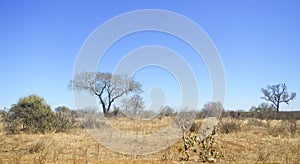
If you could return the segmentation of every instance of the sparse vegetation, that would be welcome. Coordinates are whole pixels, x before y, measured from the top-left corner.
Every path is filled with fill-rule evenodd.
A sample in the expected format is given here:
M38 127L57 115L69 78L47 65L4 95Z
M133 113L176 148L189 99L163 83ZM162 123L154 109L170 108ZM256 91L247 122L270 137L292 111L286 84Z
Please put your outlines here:
M87 162L90 163L117 163L121 162L125 163L140 162L148 163L150 162L155 163L176 161L180 163L183 157L183 140L180 140L170 147L160 152L143 156L134 156L121 154L107 149L91 138L87 132L81 128L74 128L65 133L65 132L41 134L22 133L13 135L5 134L3 130L0 134L0 154L1 156L0 163L13 163L17 160L26 163L40 162L77 163ZM216 132L211 137L213 138L208 137L204 140L200 140L198 131L187 131L185 140L190 142L188 144L189 162L213 161L215 160L219 163L227 163L231 161L239 163L264 162L269 163L275 162L284 163L296 163L300 160L299 156L300 146L300 134L297 130L293 139L287 129L281 130L277 130L275 135L269 134L265 120L253 119L237 120L239 119L225 119L222 121L235 122L240 125L240 129L232 133L225 134ZM113 126L127 133L144 135L158 132L168 126L173 119L170 117L162 117L161 119L155 118L151 120L139 120L127 118L113 118L108 118L109 123ZM280 120L270 120L270 128L282 128L285 122ZM198 127L202 124L202 120L195 120L195 125L191 125ZM258 121L264 125L262 126L252 122L253 120ZM218 123L218 129L221 129L221 122ZM195 152L192 145L197 147ZM296 121L298 128L300 122ZM202 130L197 128L194 129Z
M261 105L250 112L256 113L253 118L244 117L246 112L240 111L234 111L226 112L211 132L207 131L207 127L202 127L205 123L205 118L199 117L204 111L206 115L216 114L220 110L215 108L211 111L207 108L199 112L195 111L189 114L197 117L188 130L183 125L183 138L171 146L156 153L142 156L138 155L127 155L114 152L97 143L83 128L92 129L98 128L107 123L97 117L98 111L94 108L89 108L75 112L66 107L57 107L54 113L51 109L45 102L44 99L35 95L30 96L22 98L10 109L6 110L1 110L0 139L0 163L115 163L129 163L136 162L140 163L181 162L211 162L226 163L231 162L244 163L255 162L270 163L274 162L287 163L295 163L300 160L300 144L299 120L286 114L281 117L280 112L273 115L267 105ZM114 111L118 111L118 118L114 114L110 117L107 116L108 123L117 129L129 134L136 135L147 135L159 132L168 126L174 119L175 113L172 109L163 108L159 116L146 120L126 117L116 106ZM182 112L178 114L183 116L188 113ZM207 104L206 107L212 107Z

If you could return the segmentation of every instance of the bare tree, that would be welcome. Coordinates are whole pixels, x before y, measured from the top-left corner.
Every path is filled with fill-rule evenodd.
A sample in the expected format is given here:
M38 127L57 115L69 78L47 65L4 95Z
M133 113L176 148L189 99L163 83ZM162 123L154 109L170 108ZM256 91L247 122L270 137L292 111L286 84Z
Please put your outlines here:
M113 75L110 73L106 73L96 72L98 73L90 72L82 72L82 73L75 75L75 77L70 82L69 87L74 89L78 91L86 91L98 97L100 101L102 107L103 113L106 116L109 112L113 103L115 102L115 100L121 97L126 94L133 93L139 93L142 91L141 88L141 84L125 75Z
M134 94L130 99L130 103L133 109L135 115L137 115L144 107L144 102L142 97L138 94Z
M204 105L202 109L202 112L206 113L206 117L220 117L220 116L224 110L223 104L220 102L209 102L205 104Z
M265 96L261 97L263 99L272 103L273 108L276 109L277 112L279 112L279 108L281 103L284 103L289 104L289 101L293 100L296 96L296 94L297 93L293 92L289 94L287 90L287 86L284 84L278 84L274 85L268 85L267 88L262 88L261 90L264 95Z
M123 108L124 106L125 110L124 113L135 115L142 114L140 113L144 108L144 101L142 97L138 94L134 94L133 96L128 99L126 98L122 100Z

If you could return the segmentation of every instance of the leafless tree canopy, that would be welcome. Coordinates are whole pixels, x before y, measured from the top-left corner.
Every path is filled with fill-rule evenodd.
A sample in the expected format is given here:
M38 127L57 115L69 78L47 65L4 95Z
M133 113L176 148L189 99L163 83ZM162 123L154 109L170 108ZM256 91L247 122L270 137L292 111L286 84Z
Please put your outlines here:
M204 103L204 107L203 105L202 111L206 111L204 112L207 113L206 117L220 117L221 114L224 110L223 104L220 102L209 102L205 104Z
M144 106L144 102L142 97L138 94L133 95L130 99L130 103L133 109L135 115L137 115L142 109L143 111Z
M141 115L143 112L144 107L145 109L144 105L144 101L142 97L138 94L135 94L129 98L126 98L122 100L122 104L125 109L124 113L126 114L133 115Z
M98 73L90 72L82 72L82 73L75 75L75 77L70 82L69 87L74 89L78 91L86 91L97 96L99 99L103 110L103 114L106 115L108 114L114 101L120 97L126 94L133 93L140 93L141 91L141 84L125 75L113 75L110 73L104 73L96 72Z
M272 103L273 107L275 108L278 113L279 111L279 107L280 103L284 103L289 104L289 101L293 100L296 96L296 94L297 93L293 92L289 94L287 90L287 86L284 84L278 84L274 85L268 85L267 88L262 88L261 90L264 95L265 96L261 97L263 99Z

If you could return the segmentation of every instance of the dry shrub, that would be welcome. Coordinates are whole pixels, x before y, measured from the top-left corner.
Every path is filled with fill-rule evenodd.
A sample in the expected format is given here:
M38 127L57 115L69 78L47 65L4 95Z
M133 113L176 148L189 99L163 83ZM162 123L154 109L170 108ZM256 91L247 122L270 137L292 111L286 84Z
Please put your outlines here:
M39 153L43 151L51 144L50 142L50 138L47 136L46 136L42 138L37 142L30 147L29 152L33 154L35 153Z
M269 135L272 135L274 137L281 136L285 136L286 134L286 129L282 126L270 126L270 128L268 130Z
M233 132L239 131L241 129L241 125L238 121L232 120L228 120L230 121L220 121L219 127L220 131L220 133L225 134L227 134Z
M285 119L284 124L293 138L295 137L297 130L297 120L293 119L288 119L290 120L286 120Z
M280 136L287 136L285 137L292 136L290 137L294 138L297 132L297 121L295 120L289 119L291 120L283 120L280 122L281 123L273 126L270 126L268 129L269 134L275 137Z
M189 161L191 160L196 161L209 162L215 162L224 156L223 155L216 147L218 144L215 139L216 131L219 130L215 127L214 127L211 134L208 135L203 138L198 134L188 133L186 136L184 132L183 135L183 149L178 149L178 151L184 152L184 156L180 159L183 160Z
M201 122L200 121L196 121L195 123L194 121L190 128L190 132L192 132L196 133L200 132L201 126Z

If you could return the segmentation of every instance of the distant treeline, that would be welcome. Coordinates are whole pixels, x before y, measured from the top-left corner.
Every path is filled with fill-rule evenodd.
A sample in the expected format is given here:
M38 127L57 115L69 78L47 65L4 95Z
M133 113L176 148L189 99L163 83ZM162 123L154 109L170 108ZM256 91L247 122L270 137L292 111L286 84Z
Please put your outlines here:
M263 112L245 111L224 111L222 115L222 117L229 117L227 116L234 118L251 118L268 119L278 119L276 120L285 119L293 119L300 120L300 111L282 111L278 112L274 111Z

